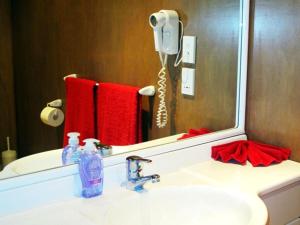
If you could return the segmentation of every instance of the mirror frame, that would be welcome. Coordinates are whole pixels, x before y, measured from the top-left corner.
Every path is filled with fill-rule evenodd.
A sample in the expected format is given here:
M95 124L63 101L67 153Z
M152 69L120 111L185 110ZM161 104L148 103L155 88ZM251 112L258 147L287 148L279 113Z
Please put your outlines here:
M130 151L104 158L104 167L108 167L125 163L125 158L130 155L134 154L138 154L143 157L151 157L153 156L194 147L211 142L245 134L245 124L246 102L247 69L248 63L248 48L249 26L250 0L240 0L240 20L238 61L237 78L236 112L235 127L228 129L186 139L178 141L155 146L152 146L134 151ZM0 180L0 191L8 190L9 189L32 184L71 175L78 174L78 169L76 164L66 166L53 168L52 168L23 175L7 178Z

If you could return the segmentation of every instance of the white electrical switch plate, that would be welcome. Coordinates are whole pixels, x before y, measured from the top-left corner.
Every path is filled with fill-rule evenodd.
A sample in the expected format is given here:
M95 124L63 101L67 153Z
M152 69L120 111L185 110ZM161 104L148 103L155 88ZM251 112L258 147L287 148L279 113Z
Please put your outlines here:
M196 36L183 36L183 42L182 47L183 45L182 52L182 62L184 63L188 63L195 64L196 45Z
M195 84L195 69L189 68L182 68L182 74L181 89L181 93L185 95L189 95L194 96Z

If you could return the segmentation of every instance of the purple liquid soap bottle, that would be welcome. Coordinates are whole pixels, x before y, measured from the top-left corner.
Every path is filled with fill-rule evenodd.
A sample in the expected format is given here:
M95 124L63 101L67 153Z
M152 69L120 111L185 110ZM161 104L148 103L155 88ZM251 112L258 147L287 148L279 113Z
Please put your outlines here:
M86 139L82 142L86 143L80 156L79 165L79 171L81 179L82 185L82 196L86 198L90 198L96 196L101 195L103 190L103 161L101 155L97 153L97 149L95 145L95 143L99 143L100 142L96 139Z

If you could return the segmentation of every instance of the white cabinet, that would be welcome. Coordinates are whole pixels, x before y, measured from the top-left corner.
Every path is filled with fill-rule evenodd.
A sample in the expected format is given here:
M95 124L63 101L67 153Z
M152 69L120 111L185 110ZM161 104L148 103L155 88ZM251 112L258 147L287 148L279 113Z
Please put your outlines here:
M298 218L294 220L287 224L285 225L300 225L300 218Z
M266 205L267 207L270 219L270 225L300 225L300 220L298 219L300 216L300 181L291 184L284 187L278 189L272 192L260 196Z

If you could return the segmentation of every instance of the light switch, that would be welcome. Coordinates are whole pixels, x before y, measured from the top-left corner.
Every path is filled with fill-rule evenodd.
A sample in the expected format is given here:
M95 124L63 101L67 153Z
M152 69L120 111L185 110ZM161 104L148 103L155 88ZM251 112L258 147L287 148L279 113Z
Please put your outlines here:
M182 94L194 96L195 84L195 69L189 68L182 68L182 75L181 88L181 92Z
M182 60L183 63L188 63L195 64L196 42L196 36L183 36Z

